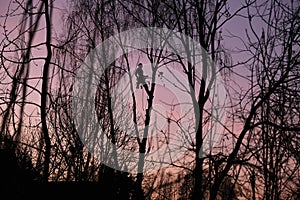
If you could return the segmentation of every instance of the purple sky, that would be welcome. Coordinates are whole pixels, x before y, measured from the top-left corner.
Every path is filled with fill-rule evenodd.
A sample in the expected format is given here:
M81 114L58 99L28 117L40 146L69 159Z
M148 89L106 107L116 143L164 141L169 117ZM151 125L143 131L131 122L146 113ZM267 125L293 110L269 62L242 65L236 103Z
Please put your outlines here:
M240 37L245 38L245 29L247 28L248 24L247 20L240 17L238 17L230 20L222 29L223 40L222 43L225 47L229 49L234 50L242 45L242 42L235 38L229 38L228 35L232 33ZM63 33L62 29L63 25L62 12L60 11L66 11L68 8L65 3L69 1L61 0L55 0L54 3L53 24L54 30L53 37L59 36ZM10 1L6 0L0 0L0 16L1 14L0 21L1 26L0 29L0 40L4 39L3 38L3 25L9 4ZM6 23L6 29L10 31L16 27L20 22L20 16L16 16L8 19ZM40 76L43 62L42 60L39 62L37 62L37 66L32 66L31 71L31 75L36 76ZM240 4L237 0L234 0L229 1L230 7L230 11L234 12L235 10L239 8ZM43 31L39 31L41 32L36 35L35 44L40 42L45 41L45 35ZM241 59L246 57L240 53L238 54L232 54L231 55L235 62ZM36 55L45 55L44 48L39 49L34 49L33 52ZM237 71L246 75L247 71L242 67L236 69ZM11 36L12 39L19 31L15 31ZM10 11L17 5L12 3ZM42 17L41 22L41 27L43 27L44 20ZM249 86L244 82L239 80L240 84L245 83L244 86ZM39 84L33 82L31 84Z

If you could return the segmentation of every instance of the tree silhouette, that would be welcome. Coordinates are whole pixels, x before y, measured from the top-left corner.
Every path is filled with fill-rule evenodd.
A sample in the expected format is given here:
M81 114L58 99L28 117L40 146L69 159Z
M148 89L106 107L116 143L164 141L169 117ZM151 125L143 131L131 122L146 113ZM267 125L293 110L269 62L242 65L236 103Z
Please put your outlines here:
M300 122L299 75L300 71L299 36L299 2L273 0L266 2L247 0L240 2L221 0L176 1L172 0L155 1L143 0L97 0L89 1L77 0L66 2L67 8L57 8L62 4L55 1L15 1L11 0L6 14L1 17L2 34L0 60L0 172L1 192L16 198L39 196L31 188L40 187L39 191L52 196L63 187L74 191L69 197L77 193L106 195L111 199L216 199L299 199L299 138ZM77 84L81 74L86 75L86 84ZM60 31L54 21L61 17L63 25ZM111 41L109 45L103 45L100 52L94 51L106 41ZM140 62L143 66L142 72L137 66ZM81 105L79 96L86 100Z

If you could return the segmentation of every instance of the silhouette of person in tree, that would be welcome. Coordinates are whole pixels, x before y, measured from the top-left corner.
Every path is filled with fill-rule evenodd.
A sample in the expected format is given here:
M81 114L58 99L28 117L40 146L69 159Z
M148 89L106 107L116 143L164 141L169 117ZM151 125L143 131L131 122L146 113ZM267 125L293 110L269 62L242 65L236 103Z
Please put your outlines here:
M140 64L139 62L138 67L135 72L136 80L137 78L136 86L137 90L140 86L142 89L142 86L146 84L146 83L145 79L149 76L145 76L143 70L143 66L141 62Z

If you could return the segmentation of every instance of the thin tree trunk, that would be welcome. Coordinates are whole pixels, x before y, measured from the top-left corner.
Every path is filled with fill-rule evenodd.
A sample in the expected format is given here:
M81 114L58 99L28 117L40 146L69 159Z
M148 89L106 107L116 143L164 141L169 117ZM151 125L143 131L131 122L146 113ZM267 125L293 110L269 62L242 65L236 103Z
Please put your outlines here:
M53 8L49 7L48 0L44 0L45 13L46 33L46 39L47 57L46 55L43 71L42 83L41 102L41 115L42 131L45 142L45 156L44 165L43 178L44 182L48 182L49 172L50 159L51 143L46 119L47 113L47 108L46 110L47 102L48 78L49 70L50 63L52 55L51 48L51 22L49 10L50 8L50 13L52 9Z

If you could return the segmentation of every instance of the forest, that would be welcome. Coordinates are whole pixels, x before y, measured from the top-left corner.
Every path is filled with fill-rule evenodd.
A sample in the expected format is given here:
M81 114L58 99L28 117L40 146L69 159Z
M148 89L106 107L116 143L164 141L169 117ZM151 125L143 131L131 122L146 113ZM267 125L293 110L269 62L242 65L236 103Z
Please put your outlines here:
M115 200L300 200L300 7L300 1L293 0L116 0L0 0L0 199L21 199L92 198Z

